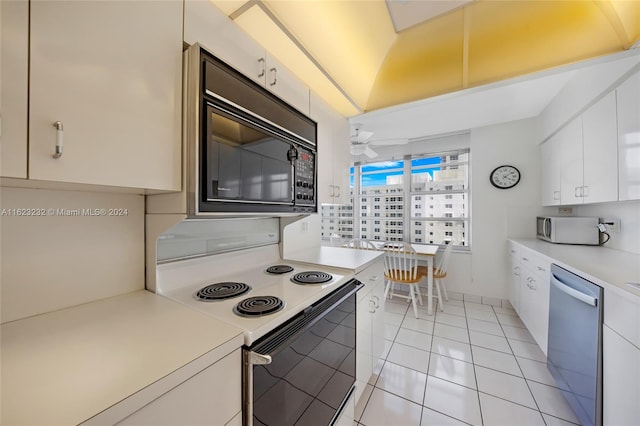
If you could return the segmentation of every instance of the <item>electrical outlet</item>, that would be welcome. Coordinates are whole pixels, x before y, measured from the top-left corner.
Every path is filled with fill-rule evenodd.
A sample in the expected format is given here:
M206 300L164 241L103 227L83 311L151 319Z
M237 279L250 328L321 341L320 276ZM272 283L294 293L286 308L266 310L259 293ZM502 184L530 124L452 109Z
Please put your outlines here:
M621 232L621 223L620 219L614 218L606 218L601 221L607 226L607 228L610 232L617 233Z
M574 212L573 211L571 207L559 207L558 210L558 214L563 215L570 215Z

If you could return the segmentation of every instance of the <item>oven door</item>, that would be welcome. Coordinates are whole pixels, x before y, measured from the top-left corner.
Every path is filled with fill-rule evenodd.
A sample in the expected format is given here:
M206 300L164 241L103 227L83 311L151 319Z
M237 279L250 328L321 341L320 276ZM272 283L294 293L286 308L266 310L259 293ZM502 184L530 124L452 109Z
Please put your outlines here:
M205 202L248 203L279 205L293 205L294 199L293 175L294 171L293 164L295 149L291 143L283 140L240 112L224 106L206 103L206 111L205 130L202 143L202 198Z
M262 339L250 348L244 348L244 389L243 393L244 413L244 425L268 425L275 426L298 425L330 425L336 421L354 390L355 377L356 309L356 292L364 286L356 280L352 280L316 303Z

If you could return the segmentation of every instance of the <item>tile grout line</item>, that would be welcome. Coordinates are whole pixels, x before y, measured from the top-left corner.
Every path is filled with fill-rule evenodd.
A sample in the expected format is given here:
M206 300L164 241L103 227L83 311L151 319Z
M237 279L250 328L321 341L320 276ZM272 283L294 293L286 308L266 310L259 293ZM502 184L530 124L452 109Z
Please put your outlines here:
M468 318L466 314L467 310L466 306L464 306L465 318L467 325L467 332L469 339L469 345L474 375L474 379L476 383L476 388L478 404L480 415L480 420L482 425L484 425L484 419L481 401L480 398L480 392L475 365L474 358L473 350L473 346L471 342L471 338L468 321ZM493 308L492 311L493 313Z
M505 333L505 338L515 360L519 370L522 374L522 377L530 393L540 415L545 425L548 426L538 403L532 391L519 363L518 362L510 342L508 338L507 339ZM496 318L498 319L500 327L504 334L504 330L498 316L496 314Z

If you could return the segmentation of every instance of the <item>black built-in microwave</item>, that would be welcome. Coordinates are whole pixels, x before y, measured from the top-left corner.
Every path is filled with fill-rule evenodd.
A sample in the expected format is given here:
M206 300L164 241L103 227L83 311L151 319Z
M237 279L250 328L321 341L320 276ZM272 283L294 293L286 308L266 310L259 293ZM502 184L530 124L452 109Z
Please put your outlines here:
M316 160L317 125L314 121L195 44L189 49L197 49L199 56L198 100L199 118L197 145L197 172L194 177L198 182L193 187L196 198L196 215L240 213L274 214L283 213L317 213Z

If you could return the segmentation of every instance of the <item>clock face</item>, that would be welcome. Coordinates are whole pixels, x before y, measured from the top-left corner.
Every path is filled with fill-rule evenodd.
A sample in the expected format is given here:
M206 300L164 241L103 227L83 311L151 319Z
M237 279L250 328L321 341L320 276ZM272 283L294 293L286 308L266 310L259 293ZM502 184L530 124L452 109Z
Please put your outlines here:
M493 185L497 188L502 189L506 189L511 188L518 184L520 180L520 172L516 167L508 165L503 165L496 168L491 172L490 176L490 180Z

